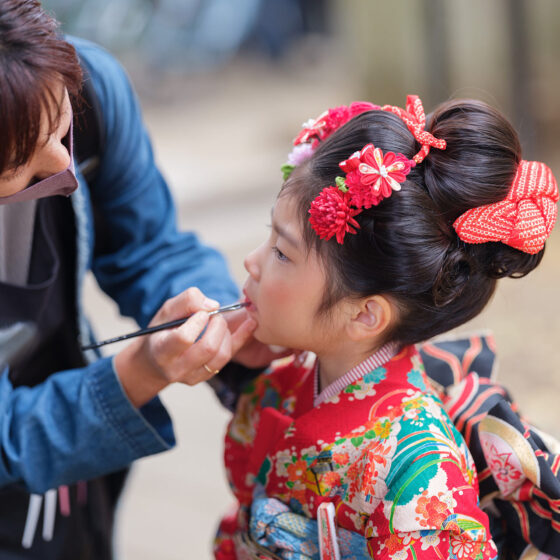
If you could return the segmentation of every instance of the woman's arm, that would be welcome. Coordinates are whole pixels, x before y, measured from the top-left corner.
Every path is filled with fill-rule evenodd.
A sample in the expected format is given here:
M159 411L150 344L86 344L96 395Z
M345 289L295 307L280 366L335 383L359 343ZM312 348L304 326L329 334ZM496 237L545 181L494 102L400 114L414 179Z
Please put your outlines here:
M12 387L5 369L0 382L0 487L15 483L22 483L32 492L41 493L58 485L98 476L125 467L137 458L170 449L175 443L171 421L165 409L156 397L138 411L129 401L115 373L111 359L105 358L83 369L66 370L53 375L35 387Z
M207 299L198 289L190 289L166 302L155 318L155 322L171 320L184 313L194 315L180 327L136 339L121 351L114 359L104 358L86 367L58 372L34 387L13 387L9 379L7 367L0 380L0 487L13 483L23 483L30 491L41 493L53 487L99 476L123 468L138 458L169 449L175 442L170 418L156 396L162 388L175 381L193 385L212 376L210 370L221 369L250 334L253 324L247 320L232 335L222 317L216 316L209 321L207 310L217 307L217 302Z
M89 72L103 115L106 139L97 178L89 188L93 210L95 243L92 264L92 269L102 289L116 301L122 314L133 317L141 326L145 326L165 301L192 286L196 286L208 296L223 304L235 301L239 295L222 254L203 244L193 232L179 231L176 224L175 209L168 187L154 160L151 143L143 122L139 105L125 71L111 55L99 47L83 40L73 40ZM192 189L202 188L197 184L191 184Z

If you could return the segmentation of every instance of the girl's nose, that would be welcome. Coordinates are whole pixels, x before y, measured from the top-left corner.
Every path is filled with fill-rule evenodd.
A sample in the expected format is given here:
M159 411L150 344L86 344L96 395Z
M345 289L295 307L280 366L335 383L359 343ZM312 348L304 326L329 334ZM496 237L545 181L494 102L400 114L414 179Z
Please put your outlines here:
M259 274L259 270L258 259L257 257L259 248L255 249L246 256L244 260L244 266L249 274L253 279L258 280Z

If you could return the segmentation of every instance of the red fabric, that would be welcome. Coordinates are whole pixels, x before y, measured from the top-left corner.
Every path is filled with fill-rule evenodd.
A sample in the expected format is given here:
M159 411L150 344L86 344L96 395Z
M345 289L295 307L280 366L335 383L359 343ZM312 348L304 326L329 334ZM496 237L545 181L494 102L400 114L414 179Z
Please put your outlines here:
M510 190L506 198L500 202L473 208L461 215L453 224L459 238L468 243L501 242L529 254L535 254L541 251L554 225L557 215L556 204L559 198L558 185L549 167L540 162L522 160L519 165Z
M264 407L261 412L261 415L248 465L248 472L257 472L266 457L270 447L271 441L277 441L283 434L293 421L290 417L284 415L279 411L271 407Z
M487 518L477 505L478 487L472 461L462 439L428 387L419 354L411 347L402 351L387 363L368 372L320 405L313 407L314 384L313 369L295 368L289 365L259 377L241 399L226 436L225 461L231 487L239 502L237 531L247 530L247 514L255 481L263 485L267 495L288 504L292 510L315 520L320 503L332 502L336 507L335 518L338 526L362 534L368 541L372 558L411 560L415 559L448 558L452 550L460 560L475 558L471 553L475 549L482 560L489 560L495 556L495 548L488 533ZM266 446L268 451L261 465L257 462Z
M382 107L382 110L394 113L401 118L418 143L422 145L421 150L412 159L417 163L421 163L428 154L431 147L444 150L446 147L446 140L436 138L424 129L426 120L423 105L418 95L408 95L407 98L406 110L396 106L386 105Z

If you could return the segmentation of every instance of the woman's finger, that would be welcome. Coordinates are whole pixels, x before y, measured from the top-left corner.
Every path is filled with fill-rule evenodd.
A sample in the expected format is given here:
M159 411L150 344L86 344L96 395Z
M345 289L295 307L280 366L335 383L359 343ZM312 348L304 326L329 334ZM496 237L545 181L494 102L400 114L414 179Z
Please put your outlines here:
M232 333L245 321L250 317L246 309L243 308L238 310L229 312L223 316L226 320L229 328Z
M193 368L198 367L210 360L218 351L225 335L229 336L227 325L222 317L218 316L214 316L210 320L207 325L206 329L197 341L189 348L185 350L179 358L184 365L188 365Z
M248 318L240 324L232 334L232 355L234 355L250 340L255 329L257 325L256 321L252 318Z
M209 311L219 308L219 303L213 299L207 298L197 287L192 287L167 300L162 306L150 323L151 325L178 319L192 314L200 310Z
M209 323L210 318L207 312L203 311L198 311L183 324L176 328L163 331L151 335L153 338L154 353L158 354L160 358L168 362L178 359L190 348L195 344L203 334Z
M226 330L225 334L222 340L220 347L212 358L202 366L202 380L205 381L217 374L226 364L230 362L232 355L232 338L230 333Z
M224 319L220 317L213 317L202 337L180 357L180 365L181 375L179 381L190 384L195 384L210 377L215 374L216 370L220 369L231 359L231 336Z

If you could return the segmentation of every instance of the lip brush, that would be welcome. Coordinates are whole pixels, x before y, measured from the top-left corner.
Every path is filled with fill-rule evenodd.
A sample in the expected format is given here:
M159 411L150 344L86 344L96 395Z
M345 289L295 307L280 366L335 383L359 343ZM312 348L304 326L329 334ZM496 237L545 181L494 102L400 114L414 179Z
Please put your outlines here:
M185 317L161 324L139 330L92 344L80 347L83 350L87 350L97 348L105 345L156 332L163 330L180 326L188 320L192 315L192 314ZM240 302L222 307L209 312L210 316L240 309L249 305L245 302Z

